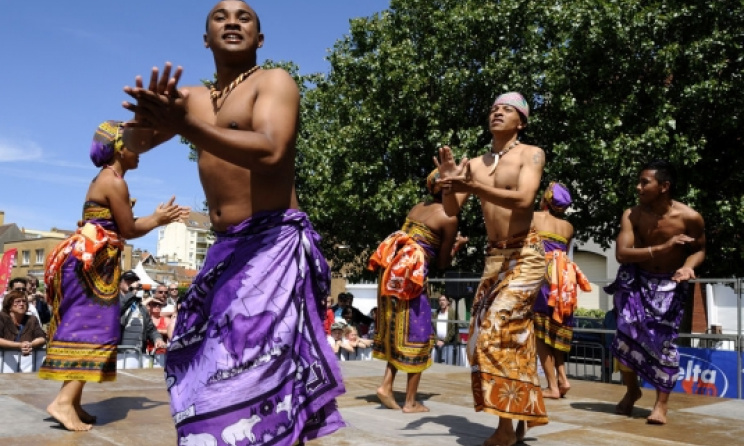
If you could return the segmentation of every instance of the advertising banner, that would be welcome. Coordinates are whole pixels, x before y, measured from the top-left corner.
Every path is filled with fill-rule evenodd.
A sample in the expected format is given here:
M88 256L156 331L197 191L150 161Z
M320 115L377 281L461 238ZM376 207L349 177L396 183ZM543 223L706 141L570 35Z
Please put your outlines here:
M680 359L680 366L673 392L729 398L737 398L737 375L742 372L737 369L737 352L733 351L699 348L679 347ZM651 387L648 383L644 383L644 387Z

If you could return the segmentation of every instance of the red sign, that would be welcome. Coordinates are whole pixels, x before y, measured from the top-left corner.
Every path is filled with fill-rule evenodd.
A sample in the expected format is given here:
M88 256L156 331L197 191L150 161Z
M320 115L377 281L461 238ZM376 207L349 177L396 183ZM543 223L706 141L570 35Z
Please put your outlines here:
M17 250L18 249L14 248L9 250L4 253L0 262L0 294L4 293L11 275L14 264L15 258L17 254Z

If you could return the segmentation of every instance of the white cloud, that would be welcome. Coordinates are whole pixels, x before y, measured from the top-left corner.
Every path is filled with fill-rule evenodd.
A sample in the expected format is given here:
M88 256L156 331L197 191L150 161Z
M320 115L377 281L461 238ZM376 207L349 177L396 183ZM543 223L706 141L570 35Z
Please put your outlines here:
M32 141L27 140L13 141L0 139L0 162L34 161L41 159L43 154L42 148Z
M4 177L12 177L29 180L33 180L35 182L43 182L57 184L68 185L89 184L92 178L91 176L86 176L70 174L62 174L39 168L34 169L0 168L0 174Z

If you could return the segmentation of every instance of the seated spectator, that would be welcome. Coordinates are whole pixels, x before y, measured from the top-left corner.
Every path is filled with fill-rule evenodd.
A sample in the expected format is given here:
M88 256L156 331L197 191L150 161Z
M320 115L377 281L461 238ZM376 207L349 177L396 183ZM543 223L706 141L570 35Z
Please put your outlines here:
M331 335L331 327L335 320L335 314L332 308L332 298L329 294L326 299L326 314L324 322L324 329L327 335Z
M121 331L120 346L136 347L139 352L144 352L148 340L152 342L155 348L164 348L166 345L153 323L149 313L143 304L144 292L139 282L139 277L131 270L122 274L120 284L120 301L121 305L120 314Z
M42 293L38 291L39 279L33 276L27 276L27 292L29 303L29 308L34 307L36 308L38 316L43 328L51 321L51 309L46 300L46 296Z
M167 304L175 306L179 299L179 292L178 285L174 283L168 285Z
M334 312L335 319L339 320L343 317L342 314L345 308L350 308L352 312L352 320L354 325L358 327L364 326L365 333L367 328L371 324L372 320L369 316L364 315L359 309L353 306L353 294L347 292L343 292L338 295L338 300L337 304L331 307Z
M353 325L358 328L360 334L363 335L367 333L369 327L373 321L372 318L362 313L362 311L357 308L353 306L353 302L354 296L350 293L346 293L348 297L348 307L351 308Z
M341 318L345 323L345 324L349 326L353 326L353 312L351 308L350 307L346 307L342 310L341 314Z
M341 319L341 313L343 309L349 306L350 298L350 293L342 292L338 294L336 302L331 308L334 312L334 316L336 320Z
M443 349L447 344L451 344L455 339L458 330L455 323L447 321L455 320L455 312L451 305L450 301L445 295L441 295L438 300L438 309L435 314L436 322L432 322L436 341L435 346L436 358L437 362L445 362L445 357Z
M17 290L12 290L5 296L0 314L0 348L12 350L19 350L23 356L31 354L33 350L42 347L46 342L46 336L37 318L28 314L28 301L25 292Z
M333 349L334 353L338 354L343 338L343 329L347 326L344 321L340 321L332 324L331 329L331 334L327 337L329 344Z
M143 304L146 308L149 314L153 324L158 333L160 334L164 342L168 342L167 333L169 319L162 315L162 309L164 306L165 298L164 296L162 301L157 298L153 297L143 300ZM156 350L152 339L148 339L146 350L149 354ZM160 354L164 352L156 352Z
M163 307L169 303L168 298L168 286L160 284L156 286L155 290L152 297L163 304Z
M355 353L357 347L362 348L367 348L371 347L373 342L371 340L360 338L358 334L358 330L353 326L347 325L343 330L343 338L340 347L344 350L351 353Z
M8 282L8 289L21 292L28 298L28 280L24 277L15 277ZM36 317L41 324L41 319L35 306L33 305L27 305L27 313Z
M377 307L375 307L370 310L370 312L368 316L372 319L372 321L369 326L367 333L363 336L366 339L373 339L375 334L377 317Z

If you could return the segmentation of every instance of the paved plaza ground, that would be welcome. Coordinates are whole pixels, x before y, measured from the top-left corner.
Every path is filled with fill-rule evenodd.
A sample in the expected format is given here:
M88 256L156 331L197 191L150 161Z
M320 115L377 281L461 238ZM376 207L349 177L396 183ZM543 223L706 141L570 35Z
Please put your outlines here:
M163 380L162 369L121 370L115 383L87 384L82 405L87 411L98 415L99 421L92 431L84 433L68 433L47 416L45 408L60 386L57 382L39 380L35 374L0 374L0 411L3 421L0 425L0 446L53 445L57 446L176 445L176 439ZM646 390L631 417L617 416L614 412L615 405L624 393L621 385L572 380L573 387L566 399L546 401L550 424L529 430L525 444L535 446L575 445L580 446L612 445L633 446L660 445L744 445L744 400L722 399L673 393L670 400L669 423L665 426L651 426L644 422L654 402L654 390ZM431 411L424 414L407 414L382 408L374 395L385 367L382 361L350 361L340 363L348 392L338 400L349 427L330 436L308 443L308 446L413 445L450 445L477 446L492 433L497 421L496 416L473 412L468 368L435 365L423 375L419 394ZM396 384L396 398L402 403L406 376L400 375Z

